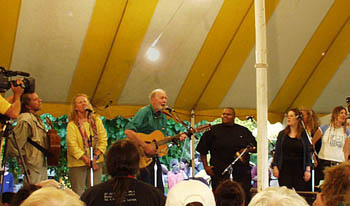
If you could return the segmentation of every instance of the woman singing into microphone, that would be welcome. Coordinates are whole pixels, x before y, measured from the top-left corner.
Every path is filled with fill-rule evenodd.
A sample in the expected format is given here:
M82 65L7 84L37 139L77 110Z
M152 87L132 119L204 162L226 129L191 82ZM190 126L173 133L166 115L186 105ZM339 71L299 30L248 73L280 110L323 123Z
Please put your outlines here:
M336 165L340 163L348 160L349 152L349 139L348 137L350 132L346 128L346 117L347 113L345 108L342 106L334 107L331 118L331 121L329 125L322 125L315 134L312 140L314 146L321 138L322 145L320 150L318 156L320 160L319 164L316 169L316 185L318 185L320 180L324 180L324 175L323 171L325 167L330 166Z
M73 191L80 195L84 192L85 188L91 186L90 179L90 165L91 161L90 154L90 145L93 149L93 159L92 163L93 169L93 181L94 185L101 182L103 155L106 149L107 143L107 138L106 131L100 118L93 113L92 107L86 95L84 94L79 94L73 98L71 116L67 128L67 159L68 163L70 180ZM89 144L90 137L92 140L92 145Z
M276 150L274 155L274 159L272 163L273 171L273 175L278 178L279 186L286 186L289 188L293 188L299 191L305 191L307 188L307 183L310 179L311 175L311 152L310 154L311 145L300 121L301 114L298 109L290 109L287 114L288 114L288 124L286 128L280 132L277 138L276 146Z

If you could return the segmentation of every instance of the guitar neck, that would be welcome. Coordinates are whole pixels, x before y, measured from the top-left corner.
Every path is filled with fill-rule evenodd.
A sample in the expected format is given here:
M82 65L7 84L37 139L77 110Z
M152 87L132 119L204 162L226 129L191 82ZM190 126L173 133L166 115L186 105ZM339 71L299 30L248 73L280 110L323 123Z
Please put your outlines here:
M173 139L179 138L180 134L176 134L178 135L170 136L166 137L162 140L157 141L157 145L160 146L168 143L172 141L173 141Z
M51 121L47 116L46 119L47 124L48 123L52 130L53 129L54 129L53 125Z

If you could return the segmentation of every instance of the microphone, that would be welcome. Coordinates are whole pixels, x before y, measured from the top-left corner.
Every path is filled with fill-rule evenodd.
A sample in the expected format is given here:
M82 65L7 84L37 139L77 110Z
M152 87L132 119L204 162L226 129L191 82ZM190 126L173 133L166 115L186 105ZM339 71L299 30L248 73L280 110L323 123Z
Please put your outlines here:
M171 114L171 112L175 112L176 111L168 106L165 106L165 110L169 111Z
M296 118L299 120L303 121L303 116L301 112L300 114L296 115Z
M108 103L109 104L105 104L107 105L103 108L106 109L113 103L113 102L111 99Z
M88 114L94 113L93 112L93 110L87 107L83 109L85 110L84 111L88 112Z

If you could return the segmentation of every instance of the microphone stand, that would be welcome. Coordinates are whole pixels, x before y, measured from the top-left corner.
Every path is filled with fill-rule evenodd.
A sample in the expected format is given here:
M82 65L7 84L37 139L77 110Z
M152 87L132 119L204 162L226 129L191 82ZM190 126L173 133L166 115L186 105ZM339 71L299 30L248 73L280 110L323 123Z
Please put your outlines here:
M191 156L191 164L192 172L191 170L192 176L193 177L195 177L195 172L194 153L194 138L192 137L196 137L193 134L194 129L193 129L191 125L188 129L187 126L184 121L182 121L178 115L175 110L168 107L166 107L166 109L169 113L171 115L167 115L170 117L176 119L174 120L180 123L186 128L187 132L186 131L187 136L189 136L191 137L190 141L191 140L190 152ZM176 141L175 144L179 145Z
M312 150L311 161L312 162L311 171L312 188L312 192L314 192L315 182L315 176L314 161L313 156L315 152L314 149L312 142L312 140L305 126L305 124L303 119L301 116L300 120L304 130L307 135L309 142L311 145Z
M233 175L232 177L233 170L233 166L244 154L248 152L248 151L251 146L249 145L248 145L233 162L229 164L221 174L222 175L223 175L227 172L229 172L230 178L232 181L233 179Z
M89 124L90 136L88 140L90 156L90 186L92 187L94 184L94 179L93 162L93 144L92 146L93 133L92 126L90 122L91 118L91 112L88 111L88 120Z

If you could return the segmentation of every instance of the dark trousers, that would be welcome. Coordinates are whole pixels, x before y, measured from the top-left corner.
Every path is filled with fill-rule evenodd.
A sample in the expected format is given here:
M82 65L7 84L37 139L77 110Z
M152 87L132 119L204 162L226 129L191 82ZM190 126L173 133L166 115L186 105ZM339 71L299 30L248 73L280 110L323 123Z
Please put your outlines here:
M315 173L315 184L316 186L319 185L320 180L323 180L324 178L324 170L326 167L330 167L341 163L337 162L331 161L320 159L319 158L319 163L316 168Z
M154 165L157 164L157 188L159 188L164 194L164 188L162 174L162 168L160 163L159 158L155 157L150 165L145 168L141 169L140 174L138 179L139 179L144 182L148 183L154 186L154 173L155 173L154 169Z
M286 161L282 169L281 171L280 169L279 177L278 181L280 186L285 186L289 188L293 188L297 191L307 191L308 189L308 183L304 181L304 172L305 172L302 166L296 166L302 164L293 164Z

